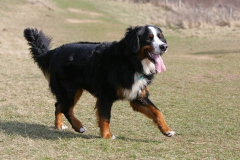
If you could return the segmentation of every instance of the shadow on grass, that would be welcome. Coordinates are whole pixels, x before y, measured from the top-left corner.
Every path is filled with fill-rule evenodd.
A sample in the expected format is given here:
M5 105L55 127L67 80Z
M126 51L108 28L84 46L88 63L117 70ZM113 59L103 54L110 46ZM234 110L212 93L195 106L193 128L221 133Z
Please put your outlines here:
M99 136L87 135L81 134L76 132L76 133L68 131L69 130L57 130L53 127L48 127L43 125L37 124L24 123L22 122L9 121L7 122L0 122L0 131L4 132L5 134L12 135L19 135L23 137L34 139L39 139L56 140L64 138L76 138L80 137L86 139L93 139L100 138Z
M90 135L81 134L76 132L72 132L68 130L58 130L53 127L50 127L38 124L33 124L20 122L14 121L9 121L7 122L0 122L0 131L6 134L11 135L19 135L25 138L37 139L56 140L70 138L78 138L80 137L84 139L101 139L100 136ZM117 135L117 140L127 141L132 142L153 143L160 143L161 141L152 140L146 139L134 139L121 136L119 138Z

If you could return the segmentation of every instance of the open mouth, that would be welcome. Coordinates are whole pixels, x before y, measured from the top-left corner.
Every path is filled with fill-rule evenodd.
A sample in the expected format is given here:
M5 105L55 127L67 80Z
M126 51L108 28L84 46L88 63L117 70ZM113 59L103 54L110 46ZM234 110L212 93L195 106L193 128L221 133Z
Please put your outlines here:
M149 60L155 64L155 68L158 73L160 73L166 70L166 68L161 56L160 55L160 54L153 53L149 52L151 51L145 50L145 54Z

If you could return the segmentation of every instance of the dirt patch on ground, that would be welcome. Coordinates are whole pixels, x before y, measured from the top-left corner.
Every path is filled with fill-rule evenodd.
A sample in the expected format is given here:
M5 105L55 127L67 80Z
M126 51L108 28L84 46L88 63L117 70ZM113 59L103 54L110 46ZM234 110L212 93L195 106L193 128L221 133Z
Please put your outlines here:
M75 13L82 14L86 14L91 16L92 17L99 17L104 15L101 13L89 11L85 11L80 9L70 8L66 9L70 12Z
M85 15L87 15L93 18L98 18L104 15L101 13L89 11L87 11L79 9L72 8L68 8L67 10L72 13L80 14ZM69 23L75 24L88 23L99 23L103 21L96 19L75 19L69 18L65 20Z
M84 23L98 23L103 21L97 20L93 20L81 19L83 20L79 19L67 19L66 21L69 23L77 24L81 23L79 24Z

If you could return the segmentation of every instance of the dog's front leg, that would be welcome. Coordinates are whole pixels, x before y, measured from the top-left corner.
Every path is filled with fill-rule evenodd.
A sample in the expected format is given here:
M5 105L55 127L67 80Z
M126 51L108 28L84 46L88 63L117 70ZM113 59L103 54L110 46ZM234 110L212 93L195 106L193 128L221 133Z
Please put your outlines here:
M111 134L110 129L110 123L111 113L111 109L113 101L108 100L110 99L104 98L98 98L98 99L96 103L96 109L97 109L96 113L98 120L98 125L100 129L101 137L104 138L113 139L117 138L115 136Z
M169 137L171 137L176 133L170 129L167 125L163 116L159 109L147 98L143 98L145 99L137 100L139 99L131 101L130 100L130 104L134 111L137 111L144 114L144 115L153 120L153 121L158 127L161 132L165 135Z

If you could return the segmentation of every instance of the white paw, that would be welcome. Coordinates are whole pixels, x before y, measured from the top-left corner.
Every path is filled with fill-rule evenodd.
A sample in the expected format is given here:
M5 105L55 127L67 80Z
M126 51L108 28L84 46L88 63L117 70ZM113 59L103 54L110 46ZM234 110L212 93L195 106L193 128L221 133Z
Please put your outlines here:
M61 127L62 130L64 130L68 128L69 127L63 124Z
M81 127L83 128L80 128L79 132L82 133L84 133L87 129L85 127Z
M175 135L175 132L174 131L170 131L166 133L166 136L171 137Z
M115 137L113 134L111 139L114 139L112 140L116 139L116 135Z

